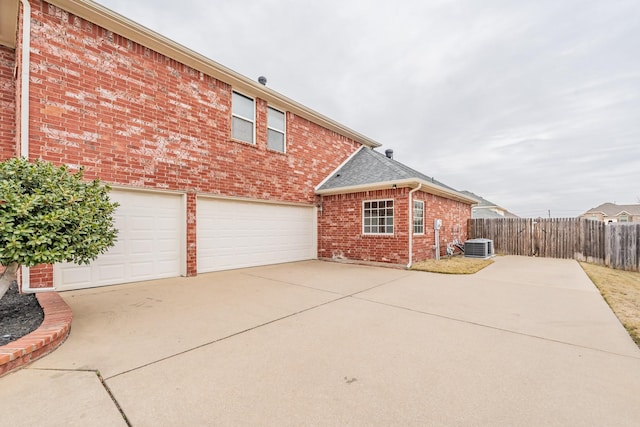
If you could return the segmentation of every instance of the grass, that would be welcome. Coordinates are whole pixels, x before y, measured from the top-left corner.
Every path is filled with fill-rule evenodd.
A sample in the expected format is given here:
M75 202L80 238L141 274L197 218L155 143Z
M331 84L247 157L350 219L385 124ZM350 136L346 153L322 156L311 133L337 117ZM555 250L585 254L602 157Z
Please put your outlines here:
M447 257L443 257L439 260L431 259L415 263L411 268L413 270L447 274L473 274L493 263L492 259L467 258L458 255L457 256Z
M617 270L602 266L585 263L580 263L583 269L599 290L608 304L629 333L634 342L640 347L640 273L627 271Z

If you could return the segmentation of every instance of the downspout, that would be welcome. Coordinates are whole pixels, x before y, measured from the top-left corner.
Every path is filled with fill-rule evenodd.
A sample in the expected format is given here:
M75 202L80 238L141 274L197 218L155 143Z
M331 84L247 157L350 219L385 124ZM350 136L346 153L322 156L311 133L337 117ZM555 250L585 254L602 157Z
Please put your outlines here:
M21 89L20 140L20 156L26 159L29 159L29 93L30 87L29 83L30 73L30 44L31 10L28 0L20 0L23 6L22 50Z
M23 7L23 11L22 15L23 19L22 26L21 88L20 111L20 156L26 159L29 159L29 110L30 106L29 102L30 86L30 43L31 21L31 8L28 0L20 0ZM25 293L30 293L48 291L54 290L54 288L35 289L30 287L30 268L23 266L21 268L21 291Z
M422 183L419 182L417 187L409 192L409 207L408 205L409 212L408 219L409 217L409 222L408 226L409 230L409 249L407 269L410 269L412 265L413 237L413 198L412 200L413 193L421 189Z

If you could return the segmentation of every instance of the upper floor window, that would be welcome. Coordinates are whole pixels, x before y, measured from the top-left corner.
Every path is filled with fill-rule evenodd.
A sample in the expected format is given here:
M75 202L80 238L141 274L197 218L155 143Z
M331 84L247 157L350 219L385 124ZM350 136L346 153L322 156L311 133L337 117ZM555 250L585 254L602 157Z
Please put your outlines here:
M378 200L376 201L367 201L363 202L363 234L394 234L394 200Z
M238 140L253 144L254 144L255 112L255 105L254 100L246 96L240 94L234 91L232 97L232 138Z
M621 214L618 219L618 222L628 222L628 215L624 214Z
M413 205L413 230L414 234L424 234L424 201L414 201Z
M285 113L268 106L268 120L267 124L268 130L268 148L280 152L285 152Z

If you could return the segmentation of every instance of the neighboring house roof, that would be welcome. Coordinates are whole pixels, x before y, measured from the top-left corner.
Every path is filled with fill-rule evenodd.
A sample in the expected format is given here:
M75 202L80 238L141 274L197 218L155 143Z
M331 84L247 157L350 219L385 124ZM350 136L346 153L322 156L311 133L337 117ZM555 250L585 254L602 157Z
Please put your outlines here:
M504 209L494 203L489 201L478 195L472 192L465 190L464 190L460 192L478 201L477 205L473 207L479 207L486 208L493 207L502 209Z
M362 147L341 165L316 188L317 194L337 194L388 188L394 185L398 187L417 187L420 183L423 191L455 199L468 204L475 204L476 200L465 195L445 184L415 170L372 149Z
M485 219L496 218L518 218L518 216L510 212L506 209L470 191L465 190L460 192L477 200L478 202L473 208L472 213L472 217ZM503 215L496 211L497 210L501 210Z
M594 208L590 209L581 215L587 215L591 213L601 213L609 217L614 217L620 214L640 215L640 204L620 205L612 203L604 203Z
M480 208L472 207L472 219L502 219L506 217L506 215L502 215L495 210Z
M167 38L92 1L86 0L47 0L47 2L159 53L230 85L235 89L243 92L247 95L255 96L312 122L352 139L365 146L378 148L381 144L275 91ZM17 26L18 0L12 1L1 0L0 5L0 44L11 48L15 48Z

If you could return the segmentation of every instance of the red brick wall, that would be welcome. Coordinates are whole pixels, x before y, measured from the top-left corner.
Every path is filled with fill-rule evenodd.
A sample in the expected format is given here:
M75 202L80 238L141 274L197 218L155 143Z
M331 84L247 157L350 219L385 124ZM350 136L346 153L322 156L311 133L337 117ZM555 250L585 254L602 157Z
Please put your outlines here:
M257 144L251 145L231 140L231 86L43 2L33 1L31 113L31 156L62 163L86 166L87 178L98 177L112 183L178 190L194 189L199 192L296 202L313 203L315 186L358 147L356 143L291 114L287 114L287 154L274 153L266 148L266 102L257 98Z
M256 145L231 140L231 86L60 9L45 2L32 0L30 119L30 156L73 167L83 165L87 179L98 178L113 184L184 191L188 193L187 210L187 275L196 272L195 199L197 192L312 204L315 200L314 187L361 145L354 141L287 112L286 154L267 150L267 102L256 98ZM50 284L51 267L45 266L32 269L31 286L36 287Z
M471 217L471 206L463 203L424 192L418 191L413 194L413 200L424 201L424 235L414 235L413 244L413 261L416 262L421 260L433 258L435 254L433 248L435 242L434 219L442 219L442 225L439 232L440 250L440 255L446 255L447 244L456 240L463 242L467 239L468 233L468 221Z
M395 190L384 190L329 196L322 196L322 211L318 215L319 234L318 239L318 257L323 258L333 258L404 264L408 263L408 234L407 217L408 189L402 188ZM364 235L362 231L362 201L377 200L394 199L394 235Z
M318 257L323 258L342 258L346 259L401 264L408 264L409 238L408 240L409 224L408 208L409 188L401 188L396 190L384 190L322 197L322 210L318 215L319 232L318 245ZM425 234L413 236L413 262L434 257L435 237L433 227L434 218L442 219L443 223L440 233L441 253L446 254L446 244L455 238L464 241L467 235L467 221L471 215L470 205L419 191L413 194L413 199L425 201ZM394 235L363 235L362 230L362 201L394 199Z
M15 63L15 50L0 45L0 111L2 112L0 116L0 161L13 157L16 153L16 118L15 114L16 110L16 92L15 79L13 78Z

